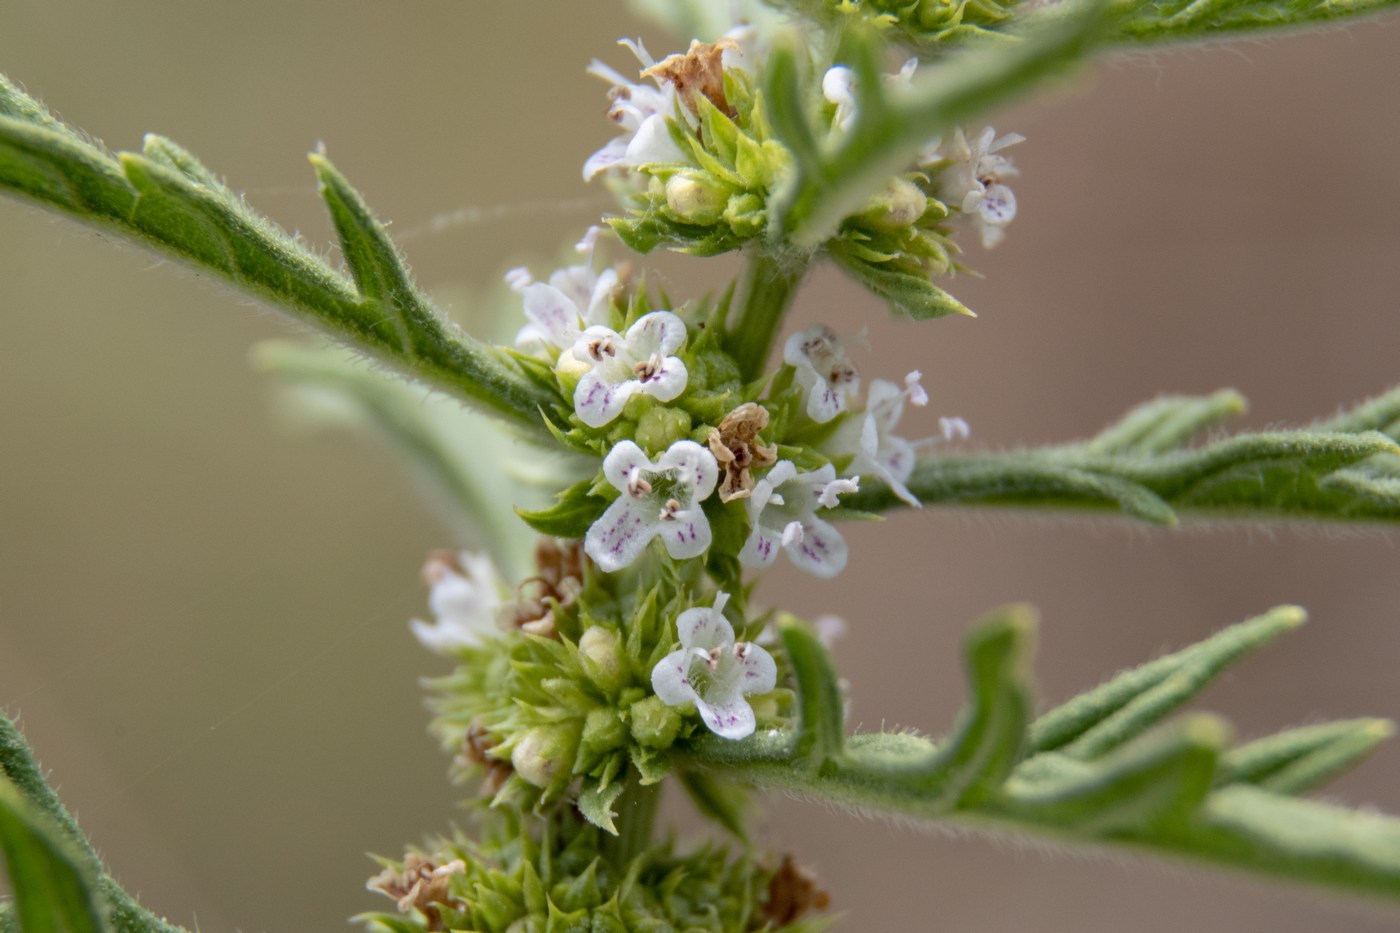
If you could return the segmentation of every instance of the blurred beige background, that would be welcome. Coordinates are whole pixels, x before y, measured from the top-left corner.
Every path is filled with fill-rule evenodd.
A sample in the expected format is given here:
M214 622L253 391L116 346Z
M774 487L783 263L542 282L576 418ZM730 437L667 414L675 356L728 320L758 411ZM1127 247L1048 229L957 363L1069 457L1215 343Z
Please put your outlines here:
M17 713L57 785L122 880L156 910L206 930L344 929L347 915L386 905L362 891L370 850L389 854L458 818L444 760L426 734L417 677L444 669L409 637L405 619L424 610L416 568L446 534L379 449L350 437L297 438L275 428L265 384L245 363L252 342L288 332L278 316L147 254L9 200L0 201L0 465L0 706ZM933 433L937 413L966 416L977 444L998 447L1080 437L1153 393L1236 386L1254 401L1245 426L1297 423L1400 381L1400 108L1400 17L1319 35L1101 63L1069 87L997 117L998 130L1022 132L1019 218L999 251L969 255L986 277L953 283L982 318L909 326L833 275L808 283L797 319L870 329L866 376L922 369L935 406L908 419L908 434ZM614 38L637 31L617 4L73 2L9 0L0 7L0 68L113 148L136 148L147 129L183 142L267 213L323 245L331 241L303 154L319 142L401 233L459 208L512 205L498 225L460 225L403 242L422 282L458 313L507 266L529 260L539 272L605 203L579 180L581 161L607 138L601 84L582 75L590 56L628 64ZM1400 718L1400 559L1394 534L1316 529L1147 531L1131 525L935 510L851 528L852 566L830 584L776 572L762 595L812 614L834 610L851 621L838 657L853 686L855 723L944 729L961 699L956 647L969 622L998 602L1030 600L1045 614L1038 679L1045 700L1058 700L1116 670L1283 601L1308 605L1314 622L1230 675L1206 697L1248 736L1304 721L1372 714ZM816 868L852 930L961 931L1382 930L1400 927L1400 912L1144 860L1090 857L888 826L781 799L770 808L762 838ZM1393 744L1327 794L1400 812L1400 746ZM710 264L663 260L677 294L723 284ZM569 211L539 210L538 201L598 199Z

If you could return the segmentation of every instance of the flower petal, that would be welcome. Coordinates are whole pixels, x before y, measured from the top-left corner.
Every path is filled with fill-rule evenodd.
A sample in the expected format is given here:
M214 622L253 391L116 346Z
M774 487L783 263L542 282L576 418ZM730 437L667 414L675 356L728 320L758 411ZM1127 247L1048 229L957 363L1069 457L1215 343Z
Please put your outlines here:
M668 706L677 706L699 698L689 681L688 670L692 655L687 649L683 648L669 654L654 666L651 676L651 682L654 693Z
M626 144L624 162L629 166L638 167L659 163L685 162L686 158L672 138L664 115L657 112L643 119L630 141Z
M588 530L585 536L585 551L604 572L614 572L632 564L658 532L660 523L653 506L646 499L634 499L625 495L610 505L603 515Z
M678 357L665 357L650 375L635 381L641 392L655 397L658 401L667 402L677 398L685 389L688 379L688 372L683 362Z
M711 703L701 698L696 699L696 706L706 726L713 732L723 738L735 740L747 737L755 731L756 719L751 706L741 695L725 696L722 702Z
M673 470L677 473L678 481L694 489L692 502L704 501L713 491L718 479L718 464L711 452L694 441L682 440L674 443L660 456L655 467L659 471Z
M633 379L614 384L607 381L605 375L595 368L582 376L575 390L574 399L575 413L589 427L600 428L615 420L621 413L628 399L641 388L641 384Z
M657 468L636 443L629 440L624 440L615 445L604 459L603 466L604 474L609 483L624 493L628 492L628 483L634 469L653 471Z
M723 609L728 597L726 593L719 593L713 606L696 607L682 612L676 621L678 637L685 651L697 647L708 650L715 647L732 645L734 638L734 629L723 613Z
M654 355L669 356L684 343L687 331L684 322L674 313L667 311L655 311L642 316L626 331L626 342L628 351L640 360Z
M745 695L754 695L770 693L777 685L777 669L775 660L767 650L756 644L748 643L744 659L738 662L740 673L737 681L739 690Z
M535 283L525 287L522 294L525 315L538 331L540 337L547 345L560 349L572 346L580 330L578 308L568 295L551 285Z
M803 539L786 548L788 554L794 565L803 571L822 578L831 578L844 569L848 560L848 549L843 537L833 526L821 519L813 517L803 523Z
M738 556L742 565L753 568L763 568L772 564L780 548L781 542L781 531L764 526L760 523L755 523L750 534Z
M699 506L675 512L669 519L658 523L658 530L670 556L676 559L686 559L698 557L708 549L712 541L712 534L708 518Z

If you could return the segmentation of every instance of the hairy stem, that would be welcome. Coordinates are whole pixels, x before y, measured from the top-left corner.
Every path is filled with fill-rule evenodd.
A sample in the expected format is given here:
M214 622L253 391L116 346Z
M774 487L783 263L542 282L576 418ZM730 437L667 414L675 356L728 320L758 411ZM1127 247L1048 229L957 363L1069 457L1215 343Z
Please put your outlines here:
M661 783L643 785L634 775L616 804L618 836L603 840L604 851L615 865L625 866L651 847L653 826L661 795Z
M744 380L753 380L762 373L773 343L798 287L810 264L810 258L794 259L790 256L779 256L767 251L757 250L749 253L743 288L743 302L738 317L727 329L726 349L735 357Z

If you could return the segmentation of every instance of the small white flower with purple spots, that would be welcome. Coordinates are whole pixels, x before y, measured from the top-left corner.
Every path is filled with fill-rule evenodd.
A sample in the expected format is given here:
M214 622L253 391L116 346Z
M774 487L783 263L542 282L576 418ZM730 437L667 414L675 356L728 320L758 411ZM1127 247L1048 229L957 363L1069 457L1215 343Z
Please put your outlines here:
M628 399L641 392L663 402L674 400L684 391L688 378L686 366L674 353L686 340L686 326L678 316L668 311L655 311L641 317L622 335L604 326L591 326L579 336L572 350L574 358L590 367L577 384L574 395L575 411L586 425L597 428L608 424L620 415Z
M710 451L689 439L675 442L653 463L634 441L620 441L603 460L605 478L622 494L586 532L584 544L586 553L604 572L614 572L632 564L652 539L660 535L672 559L696 558L707 550L712 540L709 522L700 505L715 489L720 468Z
M851 456L852 460L846 471L850 475L871 477L886 483L897 496L912 507L918 508L922 505L906 486L916 463L918 449L937 443L936 437L912 441L892 434L903 413L905 400L920 407L928 404L928 395L919 382L921 373L914 371L906 375L904 388L888 380L874 380L870 385L865 413L844 422L824 445L825 452L834 457ZM967 423L959 418L942 418L943 439L968 436Z
M939 149L939 156L948 163L937 176L938 198L970 217L978 231L984 248L993 248L1005 237L1005 227L1016 217L1017 207L1015 196L1004 180L1018 174L1018 169L1000 151L1025 140L1023 136L1013 133L997 138L993 128L987 127L970 143L961 129L956 130L951 140Z
M668 83L660 81L654 86L632 82L615 70L595 59L587 71L611 84L608 116L623 132L589 157L582 170L585 182L608 168L638 168L649 164L683 162L686 158L672 138L667 120L676 113L676 90ZM645 69L657 64L639 40L624 40L619 43L627 46Z
M416 619L411 621L412 632L424 646L436 653L450 655L461 649L479 644L485 635L497 631L496 615L501 603L501 582L492 561L484 554L444 551L431 554L421 573L429 588L429 605L434 617L432 624Z
M784 344L783 361L794 367L796 381L807 393L806 413L815 421L822 423L829 422L848 407L849 399L858 394L860 381L858 372L848 359L841 341L832 329L824 325L817 325L790 336Z
M511 269L505 276L506 283L521 295L527 323L516 336L516 346L527 353L546 348L554 354L570 350L586 326L611 324L614 298L619 289L619 279L616 270L609 268L597 273L594 266L594 249L602 228L593 226L576 247L585 258L584 263L559 269L552 273L547 284L533 281L526 268Z
M768 651L754 643L736 642L733 626L722 614L729 595L717 593L713 607L697 607L684 611L676 622L681 647L661 660L652 671L652 688L666 705L679 706L692 701L708 729L724 738L737 740L752 735L756 726L755 714L745 696L769 693L775 688L777 679L776 663Z
M815 515L817 508L837 505L837 495L857 491L858 484L849 479L837 479L834 467L828 464L816 471L799 474L791 461L780 461L759 481L746 501L752 530L739 556L740 562L747 567L763 568L773 563L779 550L784 550L799 569L823 578L833 577L846 567L848 550L843 537L832 525Z

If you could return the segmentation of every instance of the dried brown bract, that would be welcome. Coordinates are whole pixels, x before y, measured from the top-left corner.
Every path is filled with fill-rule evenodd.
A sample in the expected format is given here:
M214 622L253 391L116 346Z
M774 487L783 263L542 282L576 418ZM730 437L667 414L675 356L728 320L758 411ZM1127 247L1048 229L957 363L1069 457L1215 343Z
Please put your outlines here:
M718 491L722 502L748 497L755 485L750 470L770 466L776 462L776 448L760 444L756 438L769 422L768 412L758 404L750 402L740 406L728 414L708 439L708 447L725 473Z
M500 743L490 735L488 730L477 722L473 720L465 737L459 759L460 763L483 766L485 773L482 788L483 795L493 796L501 789L514 772L513 768L509 760L492 756L488 753Z
M466 910L466 903L451 894L451 876L465 872L467 866L459 859L440 866L426 856L416 853L406 855L402 872L386 869L366 883L367 889L382 892L396 901L399 911L405 913L416 908L426 917L428 930L435 931L444 929L440 907L445 906L455 910Z
M818 887L813 876L799 868L790 854L784 856L781 865L770 881L767 899L762 906L762 915L772 926L782 926L794 922L811 910L826 910L830 904L830 895Z
M679 98L693 115L699 116L698 98L703 96L721 112L732 118L737 115L725 95L722 59L724 50L739 48L732 39L722 38L714 43L703 43L693 39L687 52L673 54L641 72L642 76L667 81L674 87Z
M540 538L534 554L539 574L520 583L517 601L505 607L503 611L509 624L528 634L551 638L558 638L555 616L556 611L566 608L574 602L581 590L586 558L581 541L573 540L560 543L551 538ZM527 588L534 592L526 596Z

